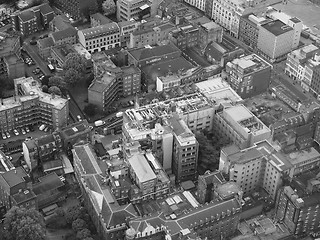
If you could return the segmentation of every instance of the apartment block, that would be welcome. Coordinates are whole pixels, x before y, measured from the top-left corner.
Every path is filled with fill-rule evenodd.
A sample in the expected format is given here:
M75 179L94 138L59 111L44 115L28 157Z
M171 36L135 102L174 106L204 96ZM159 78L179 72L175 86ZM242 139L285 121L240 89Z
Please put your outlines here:
M227 80L231 86L243 99L252 97L259 94L263 93L267 91L269 87L271 79L271 73L272 65L255 54L253 54L237 58L226 64L226 68Z
M102 51L120 46L120 31L119 27L116 23L112 22L107 24L91 28L80 30L78 32L78 38L80 43L91 53L95 52Z
M288 228L291 233L295 235L299 235L308 232L317 232L319 229L320 219L320 215L318 211L320 204L319 200L320 198L318 179L314 178L309 180L307 184L302 185L306 188L300 191L299 187L297 192L297 183L293 182L294 183L280 189L277 198L275 218L280 221L284 223Z
M127 47L129 46L131 33L133 33L137 28L140 23L140 22L132 20L130 21L124 21L118 22L118 25L120 29L120 37L121 47Z
M317 99L320 99L320 64L319 66L320 60L320 56L318 53L313 59L309 61L309 63L306 68L306 74L308 71L309 76L305 77L305 79L308 78L310 79L310 74L311 76L311 82L309 90Z
M255 146L241 150L235 145L233 145L226 147L221 150L219 166L219 170L229 175L229 180L237 183L241 188L244 194L245 195L257 191L262 188L275 200L277 192L282 183L282 176L289 175L293 165L279 152L278 153L268 141L264 140L253 145Z
M151 21L150 22L142 23L138 26L136 30L131 33L130 34L130 41L128 47L131 48L141 48L147 45L152 45L161 44L163 41L168 40L169 34L175 27L176 26L172 23L167 21L163 22Z
M76 44L78 39L78 34L77 36L78 31L73 27L70 27L63 30L58 31L50 33L49 36L50 37L51 37L53 41L55 46L59 45L70 44Z
M174 43L179 49L184 50L188 48L194 47L199 44L199 28L196 27L191 24L185 24L187 25L180 26L176 29L171 31L169 37L170 41Z
M51 49L54 45L54 42L52 38L50 37L46 37L48 38L40 39L37 41L37 45L39 53L40 56L44 59L46 59L51 56Z
M98 26L107 24L112 22L112 20L111 20L102 14L100 13L95 13L90 16L90 19L91 27L96 27Z
M183 1L191 5L204 12L205 10L205 8L206 0L185 0Z
M199 27L199 43L198 43L201 48L201 49L205 49L210 43L215 42L222 42L223 30L223 28L214 22L212 21L210 21L210 22L202 24Z
M254 143L259 142L265 140L270 140L272 136L271 131L268 127L243 105L241 104L235 106L227 107L222 110L215 115L214 124L218 133L223 135L227 137L236 145L241 149L245 149L254 145Z
M89 17L90 15L95 13L98 12L98 1L96 0L71 0L67 1L63 0L58 0L53 3L60 9L60 10L68 14L74 20L80 20L85 17Z
M257 46L258 48L258 52L270 61L273 62L284 60L286 56L292 49L295 33L294 29L290 26L285 24L279 20L275 20L261 25L259 29L258 42Z
M13 25L13 29L21 33L21 35L26 36L44 29L48 29L50 21L54 18L54 12L52 8L50 7L48 3L45 3L31 8L26 9L26 10L14 12L11 16L12 23Z
M5 76L12 78L17 78L25 76L25 66L24 62L21 58L20 45L20 37L16 36L11 36L4 33L0 33L0 46L1 44L0 51L0 75Z
M319 48L312 44L306 46L304 46L300 48L289 53L288 52L286 63L285 73L290 76L293 80L295 80L299 81L301 85L305 83L302 83L303 79L304 81L306 65L308 64L309 60L310 59L314 58L315 54L320 52Z
M122 72L122 76L123 84L122 92L124 97L135 95L141 92L141 70L138 68L132 65L133 66L126 66L121 68Z

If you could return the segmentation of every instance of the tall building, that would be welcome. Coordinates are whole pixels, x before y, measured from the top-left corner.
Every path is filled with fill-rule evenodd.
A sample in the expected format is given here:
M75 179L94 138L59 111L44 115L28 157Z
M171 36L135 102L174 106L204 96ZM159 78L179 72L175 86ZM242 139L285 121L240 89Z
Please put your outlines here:
M63 0L56 0L58 1L54 1L54 4L62 11L68 14L75 20L80 20L81 18L88 17L92 14L98 12L98 4L97 0L71 0L67 1Z
M80 43L91 53L99 51L102 51L120 46L120 31L119 27L116 23L112 22L107 24L94 27L81 30L78 31L78 38Z
M141 70L138 68L132 65L133 66L125 66L121 68L122 72L123 86L122 90L123 94L124 97L131 96L140 93L141 89Z
M279 20L275 20L261 25L259 29L258 41L257 46L259 54L263 55L266 58L272 62L280 61L285 59L287 54L292 50L292 46L294 39L295 33L294 29L290 26L285 24Z
M50 20L51 22L54 17L54 12L52 8L50 7L48 3L46 3L30 8L26 9L26 10L14 12L11 16L13 27L14 30L20 32L22 36L27 36L31 34L39 31L45 29L49 27Z
M131 20L133 21L124 21L118 22L118 25L120 29L120 37L121 47L128 47L130 42L130 37L131 33L133 33L137 28L140 23L140 22Z
M210 21L212 22L205 23L200 25L199 28L199 42L198 44L200 45L201 49L205 49L210 43L215 42L220 42L222 41L223 31L222 27L215 23L216 22Z
M289 176L292 166L292 165L281 153L276 151L268 141L264 140L257 143L252 147L246 149L240 150L237 146L233 145L226 147L221 150L219 166L219 170L229 175L229 180L237 183L241 188L244 194L245 195L257 191L262 188L275 200L278 189L282 186L282 176Z
M248 148L252 146L257 142L265 140L271 140L272 135L270 130L267 126L242 104L234 106L227 107L217 113L214 118L214 124L218 133L223 135L227 137L236 145L241 149Z
M205 8L206 0L185 0L183 1L191 5L204 12L205 10Z
M146 15L146 16L150 16L151 12L151 5L147 3L149 2L146 0L120 0L116 2L117 6L117 17L118 21L129 21L132 19L137 20L141 20L142 17Z
M291 184L280 189L277 197L277 201L275 211L275 219L284 223L288 228L291 233L295 235L300 235L306 233L315 232L319 231L320 219L320 215L318 211L320 204L319 181L317 177L312 179L308 179L307 184L299 182L294 180ZM302 186L305 189L301 189Z
M10 98L2 99L0 107L0 127L1 131L10 131L14 129L36 124L45 124L54 129L60 128L66 125L69 114L68 100L62 98L53 94L44 93L39 85L40 84L31 77L27 78L23 77L14 80L15 88L15 96Z
M231 86L243 99L252 97L259 94L263 93L267 91L269 87L271 79L271 73L272 65L255 54L252 54L238 58L237 58L226 64L227 81Z

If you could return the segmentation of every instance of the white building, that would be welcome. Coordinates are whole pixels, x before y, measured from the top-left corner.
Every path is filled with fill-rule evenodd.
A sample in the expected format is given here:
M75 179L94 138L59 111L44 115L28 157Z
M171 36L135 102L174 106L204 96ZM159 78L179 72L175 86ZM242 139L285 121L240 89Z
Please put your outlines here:
M205 8L206 0L185 0L186 3L190 4L190 5L195 7L200 10L204 12L205 10Z
M79 41L84 48L90 53L96 52L98 51L102 51L120 46L120 30L118 25L114 22L98 26L96 27L79 30L78 33Z

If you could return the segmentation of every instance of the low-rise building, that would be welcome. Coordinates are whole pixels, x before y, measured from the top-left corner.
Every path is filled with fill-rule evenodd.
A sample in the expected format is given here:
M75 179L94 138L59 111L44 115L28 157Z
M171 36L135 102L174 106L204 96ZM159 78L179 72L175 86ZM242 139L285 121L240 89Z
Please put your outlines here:
M122 21L129 21L132 19L137 20L141 20L142 17L146 15L146 16L150 16L151 12L151 7L150 3L148 6L148 1L146 0L120 0L116 2L117 8L117 19L119 22Z
M14 12L11 16L13 27L14 30L20 32L22 36L23 35L26 36L44 29L48 29L50 21L54 18L54 12L52 8L50 7L48 3L43 3L43 4L21 11Z
M94 27L81 30L78 31L78 38L80 43L91 53L99 51L103 51L108 49L115 48L120 46L120 31L119 27L116 22L112 22L107 24Z
M215 23L216 22L210 21L212 22L205 23L200 25L199 28L199 44L201 49L205 49L210 43L215 42L220 42L222 41L223 31L222 27Z
M53 32L64 30L68 28L72 27L71 22L65 15L58 15L53 18L53 20L49 23L50 29Z
M77 32L78 32L74 27L70 27L63 30L57 31L49 34L49 37L51 37L53 41L55 46L59 45L70 44L76 44L77 42L77 37L78 39Z
M197 46L195 45L199 45L199 28L194 26L191 24L186 24L181 26L180 26L175 29L171 30L169 37L170 41L174 43L179 49L184 50L187 48L191 48Z
M271 130L267 126L242 104L234 106L227 107L222 110L215 115L214 120L215 129L218 133L223 135L228 138L241 149L248 148L252 146L257 142L265 140L271 140Z
M121 47L128 47L130 42L130 37L131 33L133 33L137 28L140 24L140 22L132 20L130 21L124 21L118 22L118 25L120 29L120 37Z
M255 54L252 54L238 58L237 58L226 64L226 68L225 70L227 74L227 80L231 86L243 99L252 97L259 94L266 92L268 90L271 80L271 73L272 65Z
M40 56L44 59L46 59L51 56L51 49L55 44L52 38L50 37L46 37L48 38L40 39L37 41L37 45L39 53Z
M107 24L112 22L112 20L111 20L102 14L100 13L96 13L92 15L91 14L90 19L91 27L96 27L98 26Z

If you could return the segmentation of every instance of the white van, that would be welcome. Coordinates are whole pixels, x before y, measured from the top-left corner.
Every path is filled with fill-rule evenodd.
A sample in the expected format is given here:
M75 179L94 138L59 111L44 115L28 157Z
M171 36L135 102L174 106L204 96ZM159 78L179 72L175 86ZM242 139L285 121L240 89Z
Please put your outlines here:
M46 125L44 124L42 124L39 128L40 131L43 131L45 129Z

